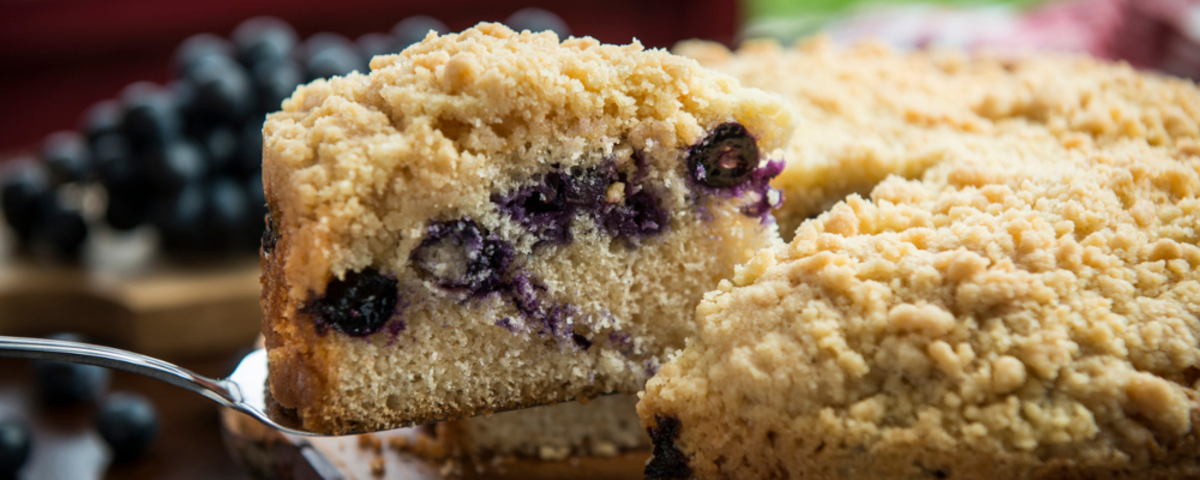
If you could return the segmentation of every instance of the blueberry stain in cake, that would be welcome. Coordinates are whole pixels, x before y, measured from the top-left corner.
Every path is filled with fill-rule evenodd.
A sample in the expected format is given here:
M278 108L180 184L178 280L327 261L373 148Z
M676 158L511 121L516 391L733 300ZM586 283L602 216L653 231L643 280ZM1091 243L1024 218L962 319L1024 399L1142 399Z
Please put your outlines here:
M647 429L653 445L653 455L644 470L647 480L687 479L691 477L691 470L683 453L675 444L681 429L681 422L675 417L655 414L655 426Z
M360 337L370 335L380 330L396 312L399 297L397 280L391 276L382 274L373 268L367 268L358 272L347 272L342 280L335 278L328 283L324 295L312 300L306 308L313 316L319 332L323 332L326 327L330 327L349 336Z
M513 248L506 242L482 229L470 218L445 222L435 222L429 225L426 235L419 246L411 253L410 260L420 276L446 290L464 292L477 296L487 295L502 288L505 283L504 278L513 258Z
M605 204L595 211L596 219L604 231L610 235L635 241L663 233L667 227L670 219L669 214L662 206L658 196L647 190L643 190L625 198L623 203Z
M592 344L591 340L575 332L572 327L576 319L582 318L581 312L573 305L546 300L547 288L543 285L523 272L519 272L514 275L504 291L505 295L510 298L519 313L524 326L520 326L511 318L504 318L495 324L507 329L515 334L524 331L533 331L539 335L551 337L560 345L571 345L580 350L587 350Z
M777 160L771 160L759 167L760 153L755 139L743 125L734 122L718 125L702 140L688 149L686 164L694 187L702 192L726 198L735 198L743 200L739 210L746 216L759 218L764 223L771 221L770 210L782 203L782 193L770 187L770 180L782 173L784 162Z

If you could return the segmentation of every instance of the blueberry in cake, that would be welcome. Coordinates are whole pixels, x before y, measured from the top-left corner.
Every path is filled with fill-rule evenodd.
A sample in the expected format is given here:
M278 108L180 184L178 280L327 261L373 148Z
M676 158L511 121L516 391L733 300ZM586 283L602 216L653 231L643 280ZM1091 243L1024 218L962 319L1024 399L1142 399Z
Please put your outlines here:
M1200 478L1200 246L1200 92L1193 83L1146 74L1091 59L1050 57L1003 61L959 58L938 68L858 78L868 90L920 89L927 79L945 100L903 107L904 115L859 116L872 110L848 97L829 104L861 126L855 133L864 146L924 130L945 149L911 179L893 175L870 187L868 197L851 194L820 215L801 223L789 245L766 248L697 306L698 335L648 382L638 412L654 443L654 457L645 468L649 478L968 479L1149 478ZM940 64L937 53L912 53L903 62ZM842 69L876 68L847 54ZM874 65L898 62L893 53L872 53ZM908 153L922 145L900 143Z
M516 33L498 24L483 24L458 34L432 36L396 55L375 57L370 74L353 74L300 87L265 123L263 180L270 213L263 240L264 332L269 352L271 393L282 406L294 409L307 428L332 433L379 429L588 397L611 391L637 392L663 361L693 333L692 314L698 299L758 250L779 240L769 209L781 200L770 184L794 121L790 110L775 95L741 87L732 77L705 70L692 60L635 45L603 45L590 38L558 39L553 33Z

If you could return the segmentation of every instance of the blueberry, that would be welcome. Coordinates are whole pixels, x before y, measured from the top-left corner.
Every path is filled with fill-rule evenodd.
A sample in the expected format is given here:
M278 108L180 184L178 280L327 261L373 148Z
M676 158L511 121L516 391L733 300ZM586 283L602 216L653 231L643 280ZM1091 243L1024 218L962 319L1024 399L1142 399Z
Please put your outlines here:
M96 427L100 435L111 448L114 462L121 463L137 459L145 454L151 446L157 434L158 424L157 412L153 405L144 397L131 393L119 392L111 395L103 402L98 411L96 419Z
M208 187L208 201L206 230L211 239L211 244L223 247L230 247L238 245L245 237L245 233L252 225L250 206L243 187L231 179L222 178L214 181Z
M285 59L260 62L253 71L254 82L257 89L259 103L258 112L271 112L279 110L283 101L290 97L298 85L305 80L305 75L300 66L291 60Z
M209 170L213 172L224 172L229 170L239 155L239 141L238 134L226 126L217 126L204 135L203 142L210 164Z
M146 174L148 179L159 194L169 195L180 190L186 184L202 181L208 174L208 162L202 149L194 143L188 140L174 141L164 147L151 149L145 158Z
M373 268L367 268L359 272L347 272L344 279L335 278L329 282L324 295L311 301L308 310L313 312L320 325L328 325L341 332L351 336L365 336L376 332L386 324L396 309L398 297L398 283L395 278L383 275Z
M30 455L32 441L30 429L23 423L11 418L0 419L0 479L15 478L17 472L27 461Z
M353 71L364 73L369 72L368 61L363 58L356 45L343 37L330 33L322 33L315 35L305 42L304 47L305 68L310 80L346 75Z
M34 243L48 248L51 253L58 256L72 258L78 256L88 236L88 228L80 212L53 206L42 222L35 227L33 235Z
M396 40L393 36L383 33L369 33L359 37L356 42L360 50L368 61L375 56L395 53L399 50L395 50Z
M236 53L233 44L226 39L210 33L201 33L190 37L183 41L175 50L172 60L172 65L176 75L182 75L197 61L205 57L213 55L228 57L233 57Z
M188 79L195 87L195 113L201 116L224 121L237 121L249 114L257 107L255 88L246 70L238 63L226 57L220 56L208 56L199 61L189 70Z
M731 122L720 125L713 129L707 137L688 149L687 162L689 170L694 179L711 187L728 187L738 185L748 180L759 162L759 151L755 140L743 125Z
M565 21L552 12L538 8L530 7L518 11L509 16L504 23L514 30L520 32L526 30L533 32L554 31L562 40L570 36L570 30Z
M99 137L106 134L121 130L122 114L123 114L121 104L115 100L105 100L92 105L84 114L80 129L90 142L94 142Z
M297 41L297 36L295 30L283 20L274 17L262 16L248 19L237 26L231 35L238 51L238 56L244 65L252 67L263 61L283 59L289 56Z
M95 366L42 360L33 362L32 366L37 390L42 401L49 405L61 406L97 401L108 386L111 372L107 369ZM73 333L60 333L46 337L50 339L86 343L87 339L81 335Z
M61 131L50 135L44 140L42 150L42 157L48 168L52 183L56 185L84 180L90 172L91 162L88 147L83 136L73 131Z
M691 478L691 471L687 457L675 444L682 427L681 422L675 417L655 414L655 426L647 428L647 432L651 438L653 446L652 457L643 471L647 479L662 480Z
M144 223L148 218L150 199L141 189L118 189L108 191L108 199L105 211L105 221L114 229L124 231L133 229Z
M421 277L447 290L462 291L475 295L485 295L502 287L503 278L513 257L512 248L497 237L482 230L470 218L447 222L434 222L428 227L426 235L419 246L410 254L410 260Z
M441 34L448 33L449 29L444 23L430 16L419 15L406 18L398 23L392 28L391 33L395 38L394 51L398 52L413 44L421 42L427 35L431 31Z
M3 209L7 222L15 231L21 240L26 241L30 239L34 230L44 219L53 205L54 201L47 174L42 165L31 162L22 163L4 179L2 191Z
M624 204L607 204L596 211L597 218L603 230L610 235L636 241L642 238L657 235L665 231L670 221L670 216L666 209L662 207L657 196L648 190L642 190L626 198Z
M251 176L260 174L262 165L263 138L262 133L263 121L248 121L243 125L239 140L239 153L235 170L244 175Z
M204 187L198 184L189 184L172 197L155 202L151 207L150 220L158 228L165 246L189 248L201 246L204 231L203 225L206 209L206 197Z
M124 131L135 147L152 146L161 146L175 139L182 133L183 125L175 101L167 91L152 84L141 82L130 85L122 93L123 114L122 125Z
M110 191L125 189L137 189L142 187L142 164L135 159L128 141L121 132L110 132L100 136L93 142L92 155L98 177L101 183Z
M521 188L515 193L507 197L499 197L492 199L499 204L500 210L508 214L520 224L528 229L539 241L537 246L550 245L565 245L572 240L570 228L577 209L575 204L568 202L568 192L572 190L573 178L562 172L551 172L544 175L537 184Z

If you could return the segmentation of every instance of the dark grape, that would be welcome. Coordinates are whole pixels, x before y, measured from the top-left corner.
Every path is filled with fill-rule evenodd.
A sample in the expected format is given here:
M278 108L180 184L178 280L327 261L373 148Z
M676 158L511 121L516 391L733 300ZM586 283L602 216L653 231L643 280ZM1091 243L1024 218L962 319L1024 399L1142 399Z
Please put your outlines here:
M226 57L218 56L209 56L195 63L190 70L187 78L194 86L194 112L198 115L222 121L234 122L251 113L256 108L256 92L247 72L240 64Z
M204 137L204 145L210 164L209 170L213 172L224 172L229 170L239 155L239 141L238 134L226 126L222 125L211 129Z
M189 140L179 140L161 148L151 149L145 158L146 172L146 177L151 183L156 192L163 195L169 195L180 190L185 184L201 182L208 175L209 167L204 151L197 145Z
M108 191L108 201L105 212L105 221L116 230L126 231L138 227L147 220L151 198L140 189L118 189Z
M63 208L57 205L52 207L44 219L35 227L32 238L35 246L47 249L52 254L60 257L73 258L78 256L88 236L88 228L80 212Z
M208 188L208 208L206 226L207 232L210 236L210 244L226 248L238 245L245 239L246 233L255 224L251 218L250 204L243 187L231 179L223 178L214 181Z
M201 33L190 37L182 42L176 49L172 59L172 65L176 75L183 76L193 63L207 56L214 55L229 57L235 56L236 50L232 43L222 37L209 33Z
M244 65L252 68L260 62L287 58L291 53L297 42L297 35L293 28L282 20L274 17L262 16L248 19L237 26L232 34L232 38L238 50L238 56Z
M0 479L9 479L16 478L16 474L29 459L32 443L32 436L28 426L24 423L12 418L0 419Z
M433 17L421 15L406 18L398 23L392 28L391 33L395 38L395 42L394 51L398 52L413 44L417 43L423 40L431 30L440 34L448 33L449 29L445 24Z
M91 161L88 146L83 136L73 131L62 131L51 134L44 140L42 150L42 157L48 169L52 184L57 185L84 180L91 171Z
M111 372L107 369L97 366L41 360L32 364L37 391L42 401L52 406L63 406L96 401L103 394L109 383ZM75 333L59 333L46 337L55 340L88 343L87 338Z
M396 53L400 50L395 50L396 40L392 35L381 33L369 33L359 37L356 42L360 50L368 61L375 56Z
M528 30L535 33L545 31L552 31L556 33L560 39L566 39L570 34L570 30L565 21L555 14L549 11L540 8L530 7L518 11L509 16L504 23L517 32Z
M158 422L157 411L149 401L140 395L124 392L111 394L101 405L96 418L96 427L101 436L112 450L114 463L122 463L137 459L145 454L152 445L158 430Z
M263 113L276 111L280 109L283 101L291 96L297 86L305 80L305 74L299 65L288 59L268 61L259 63L253 71L254 81L257 87L259 100L258 111Z
M203 185L199 184L189 184L173 196L155 202L151 207L150 220L158 229L162 237L163 244L168 247L191 248L201 246L203 242L204 225L203 225L206 209L206 197Z
M369 71L367 60L363 58L356 45L343 37L330 33L320 33L307 40L304 45L304 54L306 71L310 80L346 75L353 71L364 73Z
M136 161L128 142L123 134L119 132L111 132L100 136L93 142L92 153L98 177L101 183L110 191L124 189L136 189L142 187L142 170L140 162Z
M16 160L18 167L5 178L2 191L4 215L8 223L16 232L18 237L23 241L29 240L36 226L42 222L54 204L53 193L50 187L48 176L43 166L30 160Z
M122 94L123 112L122 128L135 148L164 145L176 139L182 132L182 122L175 101L167 91L155 85L144 82L139 82L126 87Z
M262 162L263 139L262 134L263 123L261 122L247 122L243 127L240 137L238 164L236 169L240 174L251 176L260 174Z
M119 131L121 127L123 113L121 105L118 101L109 99L93 104L84 114L80 127L81 132L86 136L89 142L93 142L102 135Z

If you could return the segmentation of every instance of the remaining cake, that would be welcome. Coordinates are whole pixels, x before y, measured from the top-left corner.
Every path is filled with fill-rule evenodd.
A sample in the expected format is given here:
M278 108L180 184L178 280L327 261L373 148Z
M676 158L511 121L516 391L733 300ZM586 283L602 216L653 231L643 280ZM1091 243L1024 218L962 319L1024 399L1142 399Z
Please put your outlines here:
M785 192L783 205L775 214L786 241L804 219L820 214L853 192L865 196L890 174L917 180L927 168L946 160L977 154L981 144L1000 134L1053 137L1065 145L1105 145L1131 138L1153 145L1173 146L1175 138L1196 138L1198 112L1192 85L1141 75L1129 68L1098 68L1095 61L1061 56L1040 56L1022 59L970 58L955 50L921 51L898 54L881 44L868 42L848 48L835 47L826 37L815 37L788 49L770 41L745 41L735 54L713 42L691 41L676 45L673 52L698 59L703 66L729 73L748 86L783 94L804 120L787 147L785 171L771 183Z
M375 57L370 72L303 85L264 125L264 185L271 217L263 243L263 303L272 395L282 406L295 409L306 428L333 433L386 428L587 397L610 391L634 392L694 330L692 313L699 298L760 249L779 240L768 210L780 200L767 183L780 170L779 154L794 126L791 112L780 99L700 67L695 61L636 45L603 45L590 38L559 40L553 33L515 33L498 24L483 24L458 34L431 36L397 55Z
M789 245L765 249L697 307L698 335L649 382L638 409L656 447L646 471L650 478L948 479L1107 478L1200 478L1200 247L1200 92L1189 82L1138 73L1127 67L1081 58L1054 57L1017 60L961 59L942 72L900 73L856 80L880 92L928 79L946 99L926 107L912 105L905 116L856 117L855 138L867 146L902 130L928 130L945 150L911 179L893 176L873 187L868 198L853 194L800 227ZM971 72L990 72L955 90L946 78ZM906 62L936 64L940 54L912 53ZM896 63L895 55L879 51L876 63ZM785 191L791 199L805 191Z

